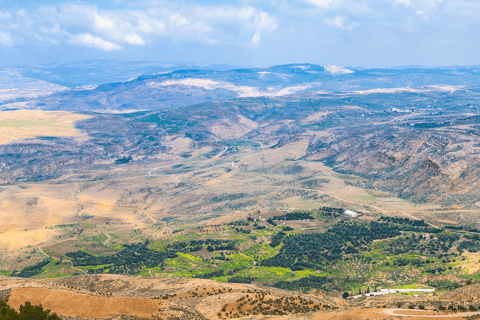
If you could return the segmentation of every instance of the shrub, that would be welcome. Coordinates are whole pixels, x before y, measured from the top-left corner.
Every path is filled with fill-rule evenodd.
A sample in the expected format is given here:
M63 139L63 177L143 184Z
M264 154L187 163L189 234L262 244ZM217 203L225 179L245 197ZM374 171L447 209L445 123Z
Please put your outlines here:
M5 320L61 320L54 312L52 315L50 310L43 310L43 307L40 305L36 306L32 306L30 302L25 302L25 304L20 306L20 312L17 312L13 309L9 307L5 301L0 300L0 319Z

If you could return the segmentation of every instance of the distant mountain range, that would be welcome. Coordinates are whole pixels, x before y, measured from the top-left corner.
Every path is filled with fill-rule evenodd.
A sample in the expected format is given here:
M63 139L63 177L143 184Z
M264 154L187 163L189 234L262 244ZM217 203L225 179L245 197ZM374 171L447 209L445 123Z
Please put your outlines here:
M34 109L105 112L125 112L143 110L160 110L181 107L200 103L237 98L256 97L274 97L311 91L346 92L400 88L399 91L428 86L447 86L476 87L480 82L480 67L467 67L421 68L417 67L382 69L370 69L348 68L310 64L292 64L260 68L237 68L225 65L174 64L150 62L125 62L113 60L98 60L79 63L24 67L3 71L17 74L10 84L6 79L1 84L0 109L30 108ZM42 93L32 97L32 85L36 85L35 90ZM19 82L25 86L19 88Z

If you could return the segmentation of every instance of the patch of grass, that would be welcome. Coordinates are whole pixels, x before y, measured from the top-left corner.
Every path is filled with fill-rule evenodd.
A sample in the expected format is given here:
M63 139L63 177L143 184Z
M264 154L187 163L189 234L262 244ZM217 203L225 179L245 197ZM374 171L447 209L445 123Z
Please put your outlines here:
M72 276L70 274L60 273L54 273L56 274L52 274L45 277L43 278L57 278L68 277Z
M0 270L0 275L6 276L10 276L12 273L12 271L10 270Z
M278 250L276 250L267 245L262 243L258 243L248 249L242 251L242 253L256 260L269 258L273 256L278 253Z
M288 280L294 278L293 274L291 270L287 268L275 267L255 267L241 271L236 275L243 276L249 276L257 278L258 281L271 283L276 282L282 280Z
M81 241L84 242L94 242L101 243L103 244L108 238L107 236L103 234L98 234L100 235L86 236L81 238Z
M307 270L296 271L295 274L295 278L300 278L308 276L322 276L322 274L321 273L317 273L313 270L311 270L307 269Z
M194 277L198 275L207 273L212 272L218 270L215 266L204 263L202 259L196 257L189 254L184 254L180 253L177 258L169 259L165 260L165 265L166 273L172 274L176 276L185 277Z
M199 257L194 256L188 253L183 253L179 252L176 254L180 257L181 257L185 258L194 262L201 263L203 262L203 259Z
M233 253L227 256L230 260L223 263L221 266L227 270L234 270L246 268L251 267L253 264L254 259L245 255L237 253Z
M91 266L87 266L77 267L85 270L95 270L102 269L109 266L111 266L114 264L108 264L106 265Z

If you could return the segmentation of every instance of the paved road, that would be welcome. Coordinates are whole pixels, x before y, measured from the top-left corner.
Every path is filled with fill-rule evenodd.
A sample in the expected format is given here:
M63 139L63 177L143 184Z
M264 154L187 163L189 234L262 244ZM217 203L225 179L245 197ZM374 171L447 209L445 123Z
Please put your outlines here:
M387 309L383 311L384 314L393 316L410 317L417 317L442 318L463 317L475 315L479 315L480 311L474 312L457 313L438 315L420 315L402 314L402 311L415 311L422 312L422 310L400 309ZM427 310L423 310L423 312L432 312L428 310Z

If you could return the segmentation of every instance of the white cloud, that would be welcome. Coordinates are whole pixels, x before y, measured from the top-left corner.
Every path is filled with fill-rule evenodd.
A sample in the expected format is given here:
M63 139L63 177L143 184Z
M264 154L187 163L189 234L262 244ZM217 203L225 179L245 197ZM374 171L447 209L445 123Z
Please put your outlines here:
M95 27L101 30L102 29L111 29L116 27L116 25L113 21L108 18L106 18L102 17L97 14L95 17L95 21L94 23Z
M408 6L412 3L411 2L410 0L395 0L395 4L402 4Z
M356 23L352 23L348 25L345 24L345 18L341 16L335 16L337 17L329 18L325 18L324 21L327 26L334 28L336 28L341 30L352 31L355 26L357 25Z
M327 8L333 3L337 2L337 0L306 0L306 2L319 7Z
M5 12L0 11L0 19L8 19L12 18L12 14L10 12L6 11L3 11Z
M135 45L144 45L145 43L145 42L142 37L134 33L123 36L125 37L124 38L124 41L130 44Z
M0 44L6 46L13 46L12 35L9 33L7 33L0 31Z
M251 44L258 46L260 44L261 38L260 32L257 31L253 36L251 42Z
M80 34L72 36L72 42L79 44L83 46L99 49L103 51L108 51L119 50L123 48L121 46L111 42L102 39L102 38L88 34Z
M173 13L170 17L170 21L171 25L177 28L180 28L189 25L189 21L186 18L186 17L178 13Z
M269 33L274 31L277 27L278 26L274 19L270 17L267 13L263 12L260 13L255 16L254 24L255 22L256 26L256 31L252 38L251 44L258 46L260 44L261 38L261 33Z
M168 40L178 43L187 42L207 44L215 44L230 43L259 45L263 37L277 28L277 22L271 15L251 6L215 5L186 5L180 1L171 3L151 1L140 2L125 9L100 10L97 6L80 2L69 2L17 10L16 14L6 11L0 11L0 19L9 19L9 25L0 23L0 31L12 33L21 44L35 43L58 44L67 43L99 49L104 51L119 50L128 45L141 46L149 43ZM1 45L8 45L8 38L5 34Z

